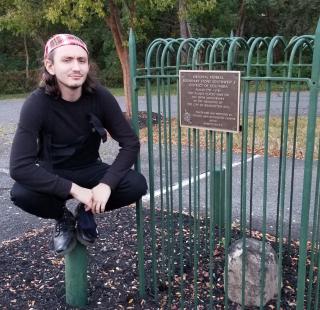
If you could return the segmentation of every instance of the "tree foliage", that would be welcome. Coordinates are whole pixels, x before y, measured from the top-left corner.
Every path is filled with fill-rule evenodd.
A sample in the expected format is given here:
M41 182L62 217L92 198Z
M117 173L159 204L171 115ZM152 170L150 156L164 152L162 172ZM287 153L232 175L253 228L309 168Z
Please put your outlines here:
M60 32L72 32L81 37L88 43L91 57L98 65L101 70L100 75L102 81L114 85L123 79L128 75L128 41L129 27L134 28L137 37L138 49L138 62L142 62L146 46L154 39L158 37L178 37L190 34L195 37L211 37L230 36L231 31L236 35L247 37L256 36L271 36L279 34L289 37L308 33L313 34L319 17L320 7L320 0L164 0L58 0L54 1L44 0L2 0L0 8L0 71L23 70L28 55L30 59L30 69L39 66L44 43L52 34ZM12 44L12 36L15 36L15 44Z
M0 17L0 31L5 29L16 35L26 35L29 37L40 39L42 34L44 33L44 30L50 26L43 17L44 5L44 1L38 0L15 0L11 1L7 0L3 0L2 13Z
M135 29L139 36L143 31L143 26L149 23L153 11L166 9L172 7L172 0L162 1L160 5L156 2L145 0L112 0L104 1L100 0L96 1L90 0L57 0L53 3L48 3L46 7L45 15L51 23L61 23L67 26L71 30L77 30L81 28L83 24L90 22L92 18L99 18L104 20L112 35L117 53L120 61L123 75L124 88L127 105L127 112L130 117L131 109L130 94L131 88L130 81L129 56L127 42L129 28ZM208 1L188 1L189 9L177 10L180 14L201 12L209 8L209 4L214 2L214 0Z

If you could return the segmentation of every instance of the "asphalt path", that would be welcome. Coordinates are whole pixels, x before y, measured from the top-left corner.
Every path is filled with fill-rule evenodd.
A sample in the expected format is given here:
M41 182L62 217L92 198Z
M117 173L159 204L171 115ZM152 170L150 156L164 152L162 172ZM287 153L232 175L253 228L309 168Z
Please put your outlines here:
M22 211L10 202L9 193L13 182L8 173L8 163L12 139L16 128L23 99L0 100L0 202L1 206L0 229L0 242L13 239L28 231L49 225L53 225L52 221L38 218ZM264 159L261 155L254 158L254 174L252 179L253 189L251 193L250 188L250 173L247 182L247 202L252 196L253 206L253 227L260 230L262 226L263 202L263 192L267 189L266 210L266 216L267 230L273 234L275 230L277 205L278 197L277 193L279 164L279 158L268 158L268 182L264 185L263 176ZM295 160L295 174L293 188L291 192L291 159L287 159L286 187L283 208L284 233L287 232L290 210L290 199L293 211L292 220L293 235L295 239L299 237L301 211L302 189L304 162L300 160ZM241 204L241 168L239 155L234 154L233 159L232 179L233 221L239 221ZM154 153L155 191L155 207L161 207L160 190L159 150L155 145ZM200 182L200 212L205 216L205 181L206 171L204 154L200 155L200 172L204 178ZM113 141L107 141L108 145L102 145L101 152L102 157L106 162L111 162L117 152L118 146ZM189 207L187 198L189 194L188 173L187 167L183 166L183 211L189 213ZM282 93L272 93L270 115L281 115ZM149 172L149 167L147 145L143 144L141 148L142 171L148 178ZM300 93L299 110L299 115L307 115L309 99L307 92ZM172 154L170 159L173 164L172 176L173 182L177 182L177 148L172 145ZM265 94L261 93L258 98L257 113L262 116L265 111ZM178 191L176 186L172 192L172 199L176 208L178 208ZM176 116L177 106L174 97L170 104L172 117ZM294 115L296 98L292 95L289 114ZM144 97L139 97L139 110L145 110L146 106ZM152 97L153 111L157 112L158 101L156 97ZM117 97L120 106L124 109L124 97ZM182 148L182 155L185 161L187 157L188 149ZM149 207L149 196L144 197L144 206ZM68 204L71 208L75 206L75 201L71 200ZM249 109L249 114L254 111L250 102ZM167 196L162 189L165 201ZM254 99L252 94L250 98L251 103ZM248 168L252 164L249 159Z
M0 124L17 123L23 99L9 99L7 100L0 100ZM282 110L283 96L283 92L272 92L270 99L271 104L270 107L270 115L273 116L281 115ZM299 93L299 102L298 111L299 115L307 115L309 103L309 92L304 91ZM265 115L265 110L266 94L260 91L257 95L257 100L256 111L257 115ZM296 93L292 93L290 98L289 115L295 115L297 95ZM176 96L172 96L170 101L171 111L171 116L173 117L177 115L177 103ZM146 100L145 96L139 96L138 102L139 110L144 111L146 110ZM254 105L255 97L254 93L250 93L249 98L249 113L252 114L254 110ZM156 96L152 96L152 107L153 112L158 112L158 99ZM125 99L122 95L117 98L122 110L125 110ZM160 101L161 103L165 102L168 107L169 102L160 97ZM320 115L320 109L318 109L318 115ZM160 112L163 112L162 107Z

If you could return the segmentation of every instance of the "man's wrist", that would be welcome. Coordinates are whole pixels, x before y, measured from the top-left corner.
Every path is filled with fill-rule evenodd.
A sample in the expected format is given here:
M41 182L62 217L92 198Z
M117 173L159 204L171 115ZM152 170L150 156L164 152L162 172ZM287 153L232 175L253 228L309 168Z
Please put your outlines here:
M73 182L71 186L70 193L73 197L74 195L79 188L80 187L76 184L74 183Z
M110 189L111 191L111 188L108 184L101 182L98 184L98 186L103 187L106 189Z

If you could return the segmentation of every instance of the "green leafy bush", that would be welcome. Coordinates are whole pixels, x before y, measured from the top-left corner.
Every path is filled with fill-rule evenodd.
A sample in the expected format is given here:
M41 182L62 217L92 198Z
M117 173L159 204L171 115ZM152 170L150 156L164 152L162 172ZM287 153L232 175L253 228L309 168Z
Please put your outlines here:
M28 92L37 87L39 80L39 70L31 70L29 73L29 77L27 80L26 77L25 71L16 71L0 72L0 94L11 94Z

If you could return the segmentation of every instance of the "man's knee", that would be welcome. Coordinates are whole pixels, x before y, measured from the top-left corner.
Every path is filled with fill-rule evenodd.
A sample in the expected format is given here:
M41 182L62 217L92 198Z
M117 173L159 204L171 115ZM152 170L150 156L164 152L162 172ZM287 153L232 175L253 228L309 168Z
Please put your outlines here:
M137 196L141 197L142 196L146 194L148 188L146 180L146 178L141 174L136 171L132 171L131 178L131 190L135 192Z
M10 196L11 200L16 206L29 213L34 214L33 209L35 209L37 205L33 206L33 202L32 195L30 195L30 191L27 190L22 186L17 183L15 183L12 188L10 192Z
M22 209L27 212L32 213L30 209L36 208L39 206L43 205L41 199L38 198L39 194L29 190L23 186L17 183L15 183L12 188L10 192L10 196L11 200L14 204Z
M10 196L11 200L14 204L19 206L19 205L23 204L24 201L28 201L28 194L26 190L24 190L24 188L17 183L15 183L12 188L10 192Z
M140 199L141 197L142 196L146 194L148 188L146 180L144 176L136 171L132 170L131 170L127 176L127 181L125 187L123 188L127 195L131 196L136 200Z
M10 192L11 199L14 204L26 212L44 218L51 218L56 219L61 217L63 213L63 206L65 205L65 201L50 195L43 194L32 191L17 183L15 183L12 188Z
M121 182L117 188L114 191L113 190L107 205L107 211L119 208L125 206L127 206L139 200L142 196L146 194L148 188L146 180L144 176L136 171L130 170L123 180Z

